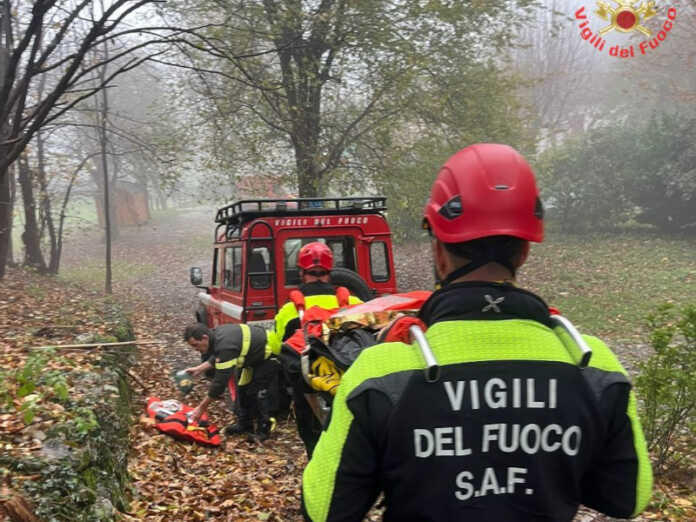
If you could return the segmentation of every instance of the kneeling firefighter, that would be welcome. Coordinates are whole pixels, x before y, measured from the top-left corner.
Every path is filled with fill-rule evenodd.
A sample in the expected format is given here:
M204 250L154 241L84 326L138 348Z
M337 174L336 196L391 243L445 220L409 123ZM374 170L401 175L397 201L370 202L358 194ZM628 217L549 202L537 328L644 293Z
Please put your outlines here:
M242 324L223 324L214 329L207 328L204 324L196 323L186 327L183 334L186 343L207 358L202 364L184 370L195 376L212 369L214 373L207 396L193 411L190 415L193 420L197 420L206 410L211 401L220 398L227 388L229 379L235 379L237 394L237 422L226 427L224 431L227 435L247 433L262 441L268 439L272 425L271 414L274 396L277 395L278 378L280 367L279 363L272 355L265 330L259 327Z
M298 308L298 297L305 309L315 306L329 310L350 304L358 304L362 302L359 298L349 295L345 288L333 286L330 282L330 272L333 267L333 251L322 242L310 242L302 247L298 253L297 262L302 283L299 287L299 293L294 293L295 299L285 304L278 312L275 318L275 330L269 333L269 343L274 353L279 355L286 377L293 388L293 398L298 432L310 457L321 433L322 428L304 394L312 392L303 379L300 367L300 354L283 343L294 334L301 325ZM346 300L341 296L347 296Z

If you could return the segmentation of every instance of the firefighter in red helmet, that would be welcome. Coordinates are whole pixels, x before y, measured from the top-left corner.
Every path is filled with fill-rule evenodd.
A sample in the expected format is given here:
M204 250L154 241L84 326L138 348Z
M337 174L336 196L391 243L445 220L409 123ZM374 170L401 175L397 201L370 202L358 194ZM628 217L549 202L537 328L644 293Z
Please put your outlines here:
M421 308L419 317L428 327L424 337L417 335L415 344L388 343L365 348L341 379L332 407L331 421L303 475L303 510L307 520L362 520L380 493L384 493L384 520L481 521L573 520L580 503L620 519L637 515L649 501L653 477L629 379L613 353L597 338L580 335L566 319L552 313L540 297L515 285L515 274L529 254L529 243L543 241L543 209L532 170L523 157L509 145L476 144L455 153L439 171L424 211L423 225L430 233L435 270L442 285Z
M314 277L323 282L328 282L328 278L330 271L333 267L333 254L330 248L326 244L319 242L312 242L303 246L298 253L297 264L301 271L303 282L305 282L305 276Z
M295 416L299 435L303 442L307 453L310 457L323 428L312 411L305 394L311 392L302 378L300 366L299 354L282 343L293 335L301 325L296 302L289 301L278 312L275 318L275 330L269 333L269 343L274 353L279 356L288 382L292 385ZM297 256L297 265L300 270L301 284L298 291L293 294L302 298L305 309L316 306L326 309L334 309L339 307L339 293L349 294L345 288L333 286L330 282L330 272L333 267L333 252L327 245L317 240L303 245ZM363 301L354 296L348 296L348 304L356 304Z

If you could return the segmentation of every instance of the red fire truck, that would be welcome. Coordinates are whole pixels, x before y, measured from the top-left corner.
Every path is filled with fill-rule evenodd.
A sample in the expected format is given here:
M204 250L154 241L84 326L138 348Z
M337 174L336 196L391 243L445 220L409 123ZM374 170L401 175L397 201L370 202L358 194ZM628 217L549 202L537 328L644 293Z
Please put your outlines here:
M211 280L209 286L202 286L202 270L198 267L191 268L191 283L205 291L199 293L200 304L196 313L197 319L211 327L232 322L269 321L287 300L289 292L301 283L296 261L298 252L304 244L315 241L326 243L333 250L334 262L331 278L334 284L347 287L353 294L364 300L397 291L390 229L385 217L386 197L345 197L339 198L261 199L238 201L217 210Z

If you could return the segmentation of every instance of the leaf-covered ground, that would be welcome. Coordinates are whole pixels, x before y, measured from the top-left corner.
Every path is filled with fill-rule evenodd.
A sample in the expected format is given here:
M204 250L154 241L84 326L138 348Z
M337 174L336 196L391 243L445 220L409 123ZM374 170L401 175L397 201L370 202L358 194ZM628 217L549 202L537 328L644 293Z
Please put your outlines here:
M75 366L90 366L94 359L91 352L85 350L60 352L46 358L35 370L27 369L19 381L13 378L37 347L74 342L75 336L86 333L104 334L109 325L104 313L105 299L97 292L86 290L37 275L31 272L10 268L0 287L0 386L0 393L11 390L13 398L18 395L29 400L15 400L13 405L18 413L6 413L13 408L4 408L0 414L0 444L4 455L15 457L39 456L44 449L42 445L47 428L53 423L64 420L67 414L64 407L51 399L63 391L57 387L35 388L38 374L53 372L66 372ZM24 390L6 388L23 386Z
M211 449L180 443L154 431L150 422L143 418L133 423L130 468L133 481L133 502L124 520L299 520L300 476L307 460L291 419L280 423L269 442L257 445L239 437L226 437L221 448ZM642 313L661 297L682 301L696 295L696 250L694 241L658 243L660 250L641 246L641 240L628 236L618 244L605 239L550 242L539 248L521 275L521 281L559 307L586 330L606 336L614 345L623 361L644 355L647 348L640 327ZM198 290L188 283L188 267L197 265L210 275L213 209L166 214L147 225L123 230L121 239L114 244L114 292L134 321L137 339L160 341L164 344L140 346L138 365L133 369L137 408L144 413L146 397L179 398L170 378L171 370L197 363L197 355L188 349L181 338L181 329L192 320ZM97 297L88 290L60 290L40 282L24 281L28 289L0 290L0 315L12 312L12 335L24 335L34 327L50 324L66 324L58 312L77 310L84 296ZM103 287L103 244L96 231L72 240L66 247L62 277L78 282L89 290ZM676 520L696 520L693 477L661 484L653 508L643 519ZM400 290L433 287L427 242L397 246L395 250ZM222 404L214 404L210 413L221 428L233 419ZM207 389L204 382L197 384L190 402L200 399ZM608 520L583 510L577 520ZM51 342L71 340L80 329L54 337ZM18 307L17 295L33 298ZM4 352L7 360L13 358L16 348ZM577 255L590 247L592 255ZM17 419L0 419L6 426Z

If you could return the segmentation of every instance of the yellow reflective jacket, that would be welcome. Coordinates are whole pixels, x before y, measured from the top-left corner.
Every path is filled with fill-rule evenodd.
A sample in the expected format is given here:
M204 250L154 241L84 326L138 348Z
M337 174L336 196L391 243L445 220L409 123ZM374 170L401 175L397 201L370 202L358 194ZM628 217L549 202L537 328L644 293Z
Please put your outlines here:
M299 326L299 317L297 309L293 302L287 302L279 311L275 317L275 329L268 332L268 344L274 354L280 354L282 343L294 333ZM313 306L318 306L325 309L334 309L339 307L338 299L335 294L330 294L324 293L312 295L313 285L302 285L301 290L305 295L305 308L308 309ZM349 304L359 304L364 301L352 295L349 298ZM326 293L327 285L321 285L317 287Z

